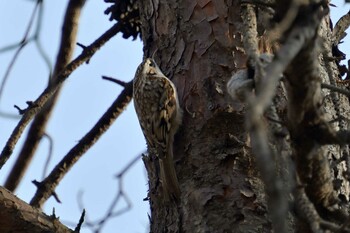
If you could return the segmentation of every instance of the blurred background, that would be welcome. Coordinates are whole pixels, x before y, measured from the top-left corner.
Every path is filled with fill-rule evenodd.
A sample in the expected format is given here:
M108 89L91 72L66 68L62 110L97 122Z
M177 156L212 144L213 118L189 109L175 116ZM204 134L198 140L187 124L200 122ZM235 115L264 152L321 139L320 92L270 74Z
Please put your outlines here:
M35 100L45 88L48 82L49 68L48 64L40 53L37 45L41 46L50 64L54 64L60 39L63 18L68 1L57 0L43 1L43 13L40 25L38 40L30 42L22 49L12 68L7 80L2 81L18 48L11 49L7 47L19 43L25 34L32 14L36 4L35 0L0 0L0 82L3 82L3 90L0 94L0 148L2 149L19 119L18 112L13 106L17 105L24 109L27 101ZM101 79L102 75L113 77L127 82L133 78L137 67L142 59L142 44L139 38L126 40L117 35L98 51L87 64L82 65L67 79L51 118L46 132L53 140L52 158L48 168L48 173L61 159L91 128L109 107L123 89L118 85ZM58 204L52 197L45 205L45 213L51 214L53 209L62 222L72 228L77 224L82 212L81 206L87 210L87 221L93 222L102 219L119 191L120 180L114 177L147 148L132 105L131 103L126 110L100 139L79 161L61 182L56 191L62 202ZM147 177L141 157L124 174L122 180L122 188L132 206L125 212L109 220L100 231L105 233L120 232L128 233L148 232L148 218L149 206L147 201L143 201L147 194ZM77 42L87 46L114 24L104 12L109 5L101 0L87 0L81 16ZM31 180L42 180L44 167L49 153L50 141L44 137L29 169L16 192L17 196L27 202L31 200L36 190ZM334 23L349 10L349 5L345 5L344 1L338 0L330 2L338 7L331 7L331 15ZM0 185L3 185L8 173L12 167L21 146L22 137L10 159L0 171ZM113 212L123 211L128 206L127 201L120 199ZM28 37L36 33L38 17L36 16ZM349 43L343 43L340 47L346 54L349 50ZM74 58L82 52L81 48L76 46ZM85 228L81 232L91 232L91 228Z

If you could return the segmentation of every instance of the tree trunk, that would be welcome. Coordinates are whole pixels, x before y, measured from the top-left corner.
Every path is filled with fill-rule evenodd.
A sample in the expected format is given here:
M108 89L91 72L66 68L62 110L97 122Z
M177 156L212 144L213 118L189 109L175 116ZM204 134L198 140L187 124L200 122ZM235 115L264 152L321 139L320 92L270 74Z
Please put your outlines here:
M269 7L255 5L243 6L237 1L224 0L210 1L189 0L149 1L142 0L140 4L140 11L145 58L153 56L165 75L175 83L184 113L183 123L175 139L174 148L175 163L181 190L180 202L168 202L164 200L159 180L157 159L145 155L144 160L149 177L149 198L151 209L151 232L272 232L295 232L295 222L299 227L299 232L320 230L320 218L341 223L345 214L332 209L339 199L348 200L348 181L344 178L345 162L341 155L348 153L348 146L321 146L327 144L333 144L329 131L337 129L338 123L329 127L327 120L339 118L339 106L347 113L350 106L338 99L329 101L319 110L322 103L321 82L331 83L339 74L335 61L323 59L333 57L329 16L324 16L329 8L313 1L309 4L299 5L292 1L279 1L275 6L274 25L269 24ZM247 77L254 78L257 97L264 88L264 80L259 83L252 61L257 61L253 54L274 53L279 66L265 68L265 73L273 73L277 67L288 74L281 82L277 81L274 100L266 105L265 117L255 119L254 102L243 103L229 97L226 86L232 75L244 69ZM277 31L278 43L263 39L277 25L281 31ZM257 16L257 31L249 24ZM343 119L340 129L347 130L347 124ZM323 38L324 46L320 49L318 37ZM335 230L338 225L329 224L326 228ZM335 179L339 181L337 188L332 186ZM327 66L331 66L334 72L330 74ZM251 41L256 42L257 47L251 46ZM294 43L294 50L287 47ZM325 124L328 132L322 131ZM326 215L332 212L336 217ZM329 166L329 158L333 169ZM290 199L291 192L295 196Z
M249 140L244 122L244 106L227 95L226 84L233 72L246 67L246 56L243 51L242 36L239 30L241 24L240 9L237 1L184 1L173 0L169 1L142 1L141 13L144 52L148 57L155 52L155 59L162 70L175 84L178 90L180 103L184 111L183 125L176 137L174 156L182 194L180 204L164 203L158 183L154 160L148 157L144 158L150 180L151 232L271 232L271 225L268 219L264 193L264 187L259 177L249 145Z

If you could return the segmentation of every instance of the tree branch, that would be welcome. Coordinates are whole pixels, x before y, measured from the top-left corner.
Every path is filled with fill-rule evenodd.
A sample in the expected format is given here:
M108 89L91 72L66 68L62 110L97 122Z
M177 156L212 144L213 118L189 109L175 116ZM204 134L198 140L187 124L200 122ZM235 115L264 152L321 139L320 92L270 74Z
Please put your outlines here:
M100 137L123 111L130 101L132 97L133 84L132 80L126 84L125 88L122 92L105 113L99 120L95 125L67 154L56 166L50 174L42 182L30 203L33 206L37 207L41 207L43 204L53 193L58 184L69 170L78 160L91 146L95 144Z
M10 191L14 191L17 187L20 181L24 175L32 159L40 141L45 132L45 129L50 116L57 99L62 86L59 86L57 90L52 97L44 106L42 110L36 116L31 125L24 144L14 165L8 176L4 186ZM57 57L52 79L49 80L49 85L57 81L58 75L71 60L74 51L79 23L80 14L86 0L70 0L67 7L62 29L62 33L59 51Z
M2 52L19 47L18 48L10 62L10 63L0 84L0 100L4 92L4 89L9 76L12 69L19 55L23 48L27 45L29 41L33 40L33 37L29 37L29 34L34 23L34 20L40 5L42 4L42 1L37 1L34 8L32 13L27 27L23 37L20 42L14 45L8 46L4 48L0 49L0 52Z
M289 65L285 73L288 81L286 84L289 104L288 113L288 128L291 136L294 156L298 175L302 186L304 184L306 194L310 201L314 205L318 215L324 216L325 210L331 209L337 202L337 198L334 192L330 167L326 148L321 146L320 141L329 136L335 137L335 133L329 125L322 105L321 78L319 72L318 61L318 57L320 53L318 45L318 36L317 32L318 26L322 21L323 16L328 13L328 6L313 4L309 4L300 9L302 13L296 23L296 29L305 30L300 32L299 37L303 37L307 32L305 39L299 52ZM312 219L305 222L305 219L299 218L311 231L315 231L316 222ZM320 221L318 220L317 224L319 228ZM325 133L317 134L321 132Z
M294 78L300 77L295 82L308 83L305 81L301 81L300 76L306 79L308 72L314 67L312 63L302 64L306 71L304 71L301 76L298 66L288 67L295 59L300 59L300 55L309 52L313 53L313 46L309 46L308 51L302 51L308 44L312 45L315 41L316 32L321 19L325 15L321 5L314 9L312 5L295 8L298 10L294 17L291 17L292 21L287 23L290 27L284 38L286 38L284 42L276 53L273 61L264 68L262 64L258 62L254 64L256 68L255 70L256 97L251 97L249 101L249 106L246 119L251 138L251 144L263 180L266 186L266 190L269 197L268 204L271 215L271 219L276 231L281 232L286 232L286 227L283 223L288 209L286 200L281 189L281 182L275 175L273 152L269 146L267 131L265 124L262 120L265 111L272 113L275 112L271 104L276 93L276 89L279 83L282 73L289 68ZM257 55L251 54L255 50L246 47L249 44L250 47L258 47L249 43L244 43L248 56L254 58L253 60L258 61ZM295 108L296 114L301 112L300 106L304 107L300 102L295 101ZM297 125L303 115L298 118L291 117L290 121ZM296 20L304 14L309 16L303 19L302 24ZM255 26L250 24L249 29L244 32L249 33ZM305 93L305 89L295 89L300 93ZM252 15L246 16L252 21ZM254 37L255 33L251 33L250 37ZM244 38L244 41L251 41ZM295 128L300 126L293 125ZM274 201L270 200L273 196ZM298 139L297 135L294 139Z
M0 232L23 232L40 233L44 232L67 233L72 233L73 231L62 224L56 217L52 216L48 216L40 211L40 210L31 206L18 198L8 190L0 186Z
M347 90L343 88L337 87L333 85L325 83L322 83L321 86L321 88L329 89L329 90L337 92L347 96L348 97L350 97L350 91Z
M11 135L3 149L0 155L0 170L11 155L15 146L17 143L24 130L31 120L43 107L52 96L58 89L61 84L68 78L71 73L86 61L92 57L97 50L101 48L104 44L120 31L122 26L118 22L108 30L94 42L89 46L74 60L69 64L59 73L55 79L57 80L54 84L47 87L41 95L37 99L32 106L28 108L23 116L13 131Z

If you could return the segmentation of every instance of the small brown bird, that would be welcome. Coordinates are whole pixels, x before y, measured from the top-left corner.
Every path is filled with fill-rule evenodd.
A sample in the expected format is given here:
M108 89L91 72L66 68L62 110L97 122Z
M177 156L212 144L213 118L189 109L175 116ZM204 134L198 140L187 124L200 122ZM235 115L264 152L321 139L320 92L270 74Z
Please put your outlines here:
M160 171L160 176L165 195L178 199L180 195L180 190L173 160L173 146L174 136L180 126L182 119L182 111L180 107L175 86L161 71L153 59L147 57L139 66L136 72L133 84L133 96L135 109L144 135L148 146L149 153L155 153L159 157Z

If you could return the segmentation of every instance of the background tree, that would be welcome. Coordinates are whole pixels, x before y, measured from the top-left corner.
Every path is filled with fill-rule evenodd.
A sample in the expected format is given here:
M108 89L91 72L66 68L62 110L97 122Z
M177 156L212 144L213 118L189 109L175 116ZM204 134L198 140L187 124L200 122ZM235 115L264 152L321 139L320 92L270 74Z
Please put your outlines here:
M115 0L107 12L119 22L89 46L81 46L84 51L61 71L54 71L53 80L41 96L25 110L19 109L23 116L19 124L1 153L0 164L5 163L25 125L38 113L75 68L89 59L93 53L115 34L121 33L126 37L137 35L139 26L141 30L145 57L153 55L163 71L177 86L181 104L185 112L183 125L175 141L176 168L182 192L180 202L164 202L161 184L157 176L158 160L149 155L143 158L148 173L150 189L148 197L151 208L151 232L192 232L196 231L221 232L267 232L273 229L277 232L289 232L293 229L301 232L340 231L348 232L347 221L348 184L347 177L348 151L348 139L347 122L348 106L346 86L340 77L347 72L347 67L338 65L344 55L336 48L348 24L346 17L331 31L328 2L322 1L240 1L173 1L164 2L152 1L140 1L129 5ZM36 182L38 189L30 204L35 207L41 207L50 196L56 196L55 188L67 170L98 138L108 127L130 100L131 82L125 83L118 81L124 88L121 94L98 122L73 148L42 182ZM5 201L14 197L3 189L2 207L12 207L6 203L21 203L17 200ZM76 1L72 1L66 15L75 7L79 8ZM1 218L10 217L14 209L9 209ZM17 219L16 226L28 225ZM231 79L228 90L234 98L228 95L226 84ZM31 209L24 202L21 207ZM63 227L55 221L54 227ZM332 90L322 91L320 87Z

